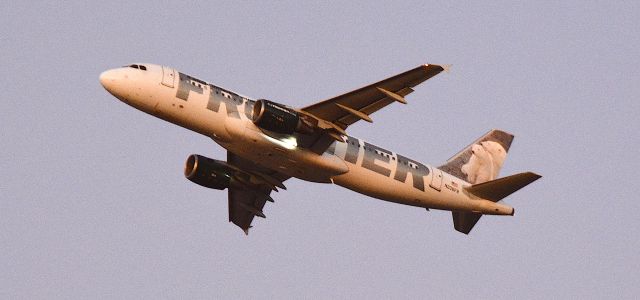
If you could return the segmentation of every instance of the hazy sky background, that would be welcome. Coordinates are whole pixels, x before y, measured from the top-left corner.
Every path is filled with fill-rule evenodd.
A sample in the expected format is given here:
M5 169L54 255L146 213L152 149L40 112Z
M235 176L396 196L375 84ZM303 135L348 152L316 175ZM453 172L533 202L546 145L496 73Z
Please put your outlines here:
M301 298L471 298L636 298L640 290L640 192L638 176L640 92L640 1L552 1L538 4L488 3L359 2L267 3L262 1L203 4L184 1L133 3L129 1L71 2L0 1L0 83L4 90L0 115L0 298ZM376 200L336 186L308 183L294 179L287 182L288 190L273 195L276 202L265 207L266 220L257 219L249 237L227 220L227 191L207 190L183 178L182 167L191 152L222 159L226 153L210 139L137 111L112 97L98 83L100 71L135 62L159 63L254 98L266 98L299 107L332 97L425 63L454 64L450 74L443 73L419 86L404 105L393 105L373 115L374 124L360 123L348 129L354 135L426 163L439 164L491 128L501 128L517 135L501 175L533 170L545 177L506 199L517 211L514 217L484 216L468 237L453 230L450 212L430 211Z

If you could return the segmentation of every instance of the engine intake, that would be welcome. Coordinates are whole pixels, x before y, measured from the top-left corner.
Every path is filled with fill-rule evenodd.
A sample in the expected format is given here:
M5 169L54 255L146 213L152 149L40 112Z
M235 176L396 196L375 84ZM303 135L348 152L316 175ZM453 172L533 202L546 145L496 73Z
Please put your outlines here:
M186 178L195 183L204 187L222 190L232 185L232 177L227 166L215 160L200 155L192 154L186 160L184 173Z
M299 113L292 109L280 104L265 99L261 99L256 101L253 107L253 123L260 128L282 134L291 134L295 132L306 133L312 133L313 129L303 121Z

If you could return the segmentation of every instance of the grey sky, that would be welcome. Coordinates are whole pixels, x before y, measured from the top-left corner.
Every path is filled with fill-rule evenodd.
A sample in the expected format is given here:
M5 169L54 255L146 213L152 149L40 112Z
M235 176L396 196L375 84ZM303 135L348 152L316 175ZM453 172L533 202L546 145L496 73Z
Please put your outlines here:
M0 298L256 298L261 297L370 298L515 298L635 298L639 292L640 228L637 170L640 80L640 1L597 2L567 1L534 4L492 3L351 3L331 2L266 4L258 2L203 4L182 1L135 3L128 1L22 4L18 1L0 1L0 83L5 90L0 113ZM450 213L420 209L379 201L336 186L287 181L289 190L273 195L277 203L265 206L266 220L256 220L250 237L227 221L226 193L197 186L182 177L182 164L191 152L224 159L224 151L207 138L139 112L110 96L97 82L100 71L134 62L149 62L173 66L183 72L252 97L266 98L301 107L426 63L451 63L453 72L430 79L408 97L409 105L394 105L373 115L374 123L356 124L349 133L427 163L438 164L491 128L501 128L517 135L502 172L503 176L532 169L545 177L506 199L518 211L514 217L484 217L468 237L454 231Z

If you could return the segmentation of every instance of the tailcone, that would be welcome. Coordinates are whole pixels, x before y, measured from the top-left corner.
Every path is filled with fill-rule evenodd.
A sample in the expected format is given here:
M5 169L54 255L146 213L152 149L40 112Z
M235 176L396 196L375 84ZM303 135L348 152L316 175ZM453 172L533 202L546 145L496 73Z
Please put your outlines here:
M510 206L498 203L483 199L479 200L472 200L472 211L478 213L489 215L508 215L513 216L515 212L514 208Z

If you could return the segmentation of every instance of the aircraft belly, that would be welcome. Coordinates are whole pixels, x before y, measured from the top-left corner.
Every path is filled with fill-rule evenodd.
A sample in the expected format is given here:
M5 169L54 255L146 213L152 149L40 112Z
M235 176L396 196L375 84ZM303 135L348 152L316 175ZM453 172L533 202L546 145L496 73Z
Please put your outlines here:
M335 184L372 197L387 201L416 206L424 206L424 202L410 190L410 186L382 175L360 167L353 166L348 173L337 176L333 178Z
M410 179L404 182L377 173L364 168L349 164L351 168L348 173L337 176L333 178L334 183L341 186L366 195L382 200L414 206L429 208L449 210L460 209L467 210L463 195L446 190L438 191L426 185L424 190L415 188ZM424 181L430 180L430 175Z

